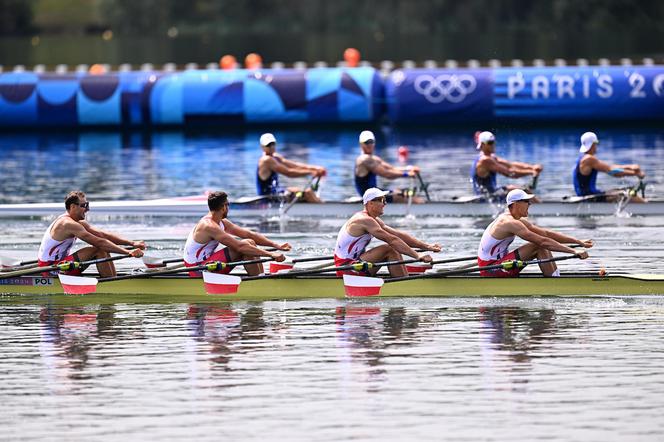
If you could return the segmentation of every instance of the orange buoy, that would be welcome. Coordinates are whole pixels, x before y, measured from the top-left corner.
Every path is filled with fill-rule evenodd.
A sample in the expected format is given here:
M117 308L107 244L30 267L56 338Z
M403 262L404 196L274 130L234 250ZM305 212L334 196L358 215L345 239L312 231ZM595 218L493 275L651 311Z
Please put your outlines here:
M236 58L232 55L226 55L222 56L219 61L219 65L221 69L226 70L232 70L236 68L237 66L237 62Z
M106 74L106 69L104 65L100 64L93 64L89 69L89 73L92 75L101 75Z
M398 149L398 158L399 162L404 163L406 163L408 159L409 154L409 150L407 146L400 146Z
M255 53L249 53L245 58L245 67L248 69L258 69L262 68L262 58L259 54Z
M355 67L359 66L359 64L361 57L360 53L357 49L353 48L347 48L344 52L343 56L347 66L350 67Z

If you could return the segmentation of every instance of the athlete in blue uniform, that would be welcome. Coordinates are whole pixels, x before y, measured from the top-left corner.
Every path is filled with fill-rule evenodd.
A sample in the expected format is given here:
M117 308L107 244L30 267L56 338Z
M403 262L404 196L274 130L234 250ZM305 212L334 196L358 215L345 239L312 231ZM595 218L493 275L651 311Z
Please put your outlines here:
M578 196L598 195L593 201L608 201L612 202L617 201L623 197L624 192L618 189L613 189L605 192L596 188L596 183L598 172L604 172L614 177L636 176L641 179L645 177L645 173L643 172L638 164L615 164L611 165L598 159L595 155L598 149L599 141L595 133L591 132L586 132L581 137L581 145L579 149L580 155L576 163L573 174L573 179L575 191ZM645 199L637 195L631 195L631 202L646 202Z
M495 153L495 137L493 133L486 131L479 133L476 148L480 152L474 161L471 168L470 173L474 191L478 195L487 196L491 198L502 198L507 192L520 187L512 185L497 187L497 174L503 175L509 178L518 178L528 176L538 177L543 169L542 164L532 164L520 162L512 162L499 157Z
M259 160L256 175L256 183L258 195L277 195L281 194L292 195L302 191L302 200L306 202L318 203L322 202L313 189L309 188L303 189L295 187L291 187L284 189L279 186L279 174L289 177L300 177L310 175L314 177L321 177L327 174L324 167L306 164L288 160L276 153L276 138L270 133L265 133L260 138L260 144L264 153Z
M375 135L370 131L362 131L359 137L359 141L362 152L363 153L356 158L354 176L355 186L358 194L362 196L370 188L377 187L377 176L383 177L391 180L404 177L416 177L420 170L418 166L396 167L391 165L374 154L375 146ZM408 202L407 189L393 189L387 197L389 202ZM411 202L416 203L423 203L424 199L414 195Z

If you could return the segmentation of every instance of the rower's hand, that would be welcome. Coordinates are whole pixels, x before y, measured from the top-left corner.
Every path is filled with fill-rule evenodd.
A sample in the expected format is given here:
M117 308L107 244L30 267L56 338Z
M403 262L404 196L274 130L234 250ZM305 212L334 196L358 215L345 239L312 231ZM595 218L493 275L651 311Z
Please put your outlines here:
M146 245L144 241L132 241L130 245L135 248L142 249L140 250L144 250L146 249Z
M321 177L326 176L327 172L325 168L323 167L315 167L312 175L316 177Z
M543 170L543 166L540 164L535 164L533 167L533 176L536 177L540 175Z
M283 262L286 258L284 254L275 252L270 255L275 261L279 262Z
M130 251L129 250L129 255L135 258L139 258L143 256L144 254L143 250L142 250L138 248L135 248Z
M587 259L589 256L587 252L588 251L582 250L578 251L576 251L575 254L580 259Z
M442 249L441 245L437 243L433 244L428 244L426 248L427 248L427 250L434 252L440 252Z
M594 244L593 240L589 239L585 240L580 240L582 241L578 244L585 248L592 248Z
M284 244L278 245L277 244L275 248L281 251L290 251L292 248L290 244L288 243L282 243Z
M427 263L431 263L433 260L432 256L427 254L425 256L424 254L419 256L419 260L422 262Z
M420 172L420 168L417 166L407 166L406 171L408 172L408 176L410 177L414 177L418 175Z

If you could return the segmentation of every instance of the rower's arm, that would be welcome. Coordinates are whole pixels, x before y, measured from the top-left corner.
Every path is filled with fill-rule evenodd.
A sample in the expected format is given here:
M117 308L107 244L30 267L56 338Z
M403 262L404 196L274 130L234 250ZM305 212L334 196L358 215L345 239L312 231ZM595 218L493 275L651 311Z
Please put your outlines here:
M290 168L305 169L309 171L309 174L316 174L319 176L325 175L326 171L324 167L305 163L293 161L294 160L289 160L281 156L279 156L282 164Z
M284 249L284 244L279 244L274 242L270 240L265 236L259 233L236 225L230 221L224 218L223 222L227 233L245 239L251 239L258 245L275 248L279 250L290 250L290 246Z
M513 233L525 241L535 244L542 248L553 251L575 254L577 252L570 247L564 245L547 235L547 231L522 220L514 222L511 226L512 233Z
M72 222L67 224L66 229L68 233L73 235L85 242L102 250L109 252L121 254L131 254L131 251L121 247L105 237L107 234L97 229L93 228L87 223L84 225L78 222ZM97 232L103 235L96 235Z
M552 239L559 243L568 244L576 244L581 246L585 248L589 248L593 246L593 240L582 240L551 230L542 228L531 223L525 219L520 220L529 230L533 231L539 235L547 237Z
M365 167L375 174L384 178L390 179L394 179L402 177L414 176L415 172L411 172L411 169L395 167L386 162L381 159L373 159L372 161L365 163Z
M365 229L374 237L385 242L397 251L402 254L418 259L420 258L419 254L408 245L403 239L384 228L388 226L379 224L376 220L368 220L365 224Z
M478 167L482 167L510 178L518 178L526 176L530 176L541 171L541 169L526 163L512 162L506 160L499 157L486 157L479 162Z
M427 243L421 241L411 235L407 233L390 227L384 224L383 229L387 232L399 237L411 248L418 248L426 250L434 251L436 247ZM438 252L440 249L438 246Z
M133 248L145 249L145 241L135 241L129 240L112 233L103 231L94 227L85 221L80 221L80 224L89 232L98 237L104 238L113 243L117 245L125 245L129 246Z
M279 254L261 249L245 241L241 241L225 231L218 228L213 231L208 230L209 235L220 243L238 252L243 255L256 256L263 256L275 258Z
M603 172L615 177L632 176L638 175L633 169L625 168L625 165L611 164L605 162L593 156L589 156L584 162L583 166L602 172Z
M295 164L295 163L285 160L281 162L274 160L272 160L270 164L270 169L275 172L282 175L293 178L298 177L307 176L313 173L313 170L307 167L303 167L295 165L289 167L289 164Z

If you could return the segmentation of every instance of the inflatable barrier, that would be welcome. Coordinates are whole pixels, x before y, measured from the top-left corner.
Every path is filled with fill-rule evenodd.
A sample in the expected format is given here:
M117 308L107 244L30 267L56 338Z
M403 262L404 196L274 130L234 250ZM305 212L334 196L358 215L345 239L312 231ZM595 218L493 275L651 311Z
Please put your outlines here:
M482 122L500 120L560 121L586 119L619 120L664 120L664 67L635 66L631 67L548 67L453 69L406 69L393 71L385 80L372 68L344 68L240 70L192 70L180 72L122 72L99 75L14 72L0 74L0 127L150 126L197 124L300 123L374 122L386 118L392 123L429 123Z
M247 71L194 70L179 72L125 72L100 75L78 74L37 74L25 72L0 74L0 126L113 126L178 125L201 122L236 124L259 122L363 122L376 120L382 113L383 82L377 72L371 68L348 69L273 70Z

